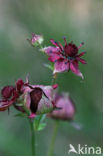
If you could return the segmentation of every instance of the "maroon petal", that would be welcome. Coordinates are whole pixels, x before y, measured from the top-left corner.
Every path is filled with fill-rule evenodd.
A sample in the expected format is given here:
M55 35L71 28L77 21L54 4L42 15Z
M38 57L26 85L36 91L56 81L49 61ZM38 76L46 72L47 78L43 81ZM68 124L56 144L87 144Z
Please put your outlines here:
M19 93L21 92L21 88L23 87L24 83L22 79L19 79L16 83L16 88Z
M8 103L6 103L2 102L2 104L0 101L0 111L6 111L4 110L8 109L9 106Z
M78 47L79 50L84 44L84 42L82 42Z
M82 77L83 80L83 76L78 67L78 61L74 60L76 61L70 62L70 69L72 72L78 76Z
M80 57L84 55L85 53L86 52L81 52L81 53L76 56L79 57Z
M4 87L1 91L1 94L3 98L7 99L11 97L13 93L14 87L12 86L8 86Z
M66 37L64 37L65 46L67 46L67 44Z
M8 109L15 101L15 99L13 99L9 101L1 101L0 104L0 111L4 111Z
M87 64L87 62L83 59L79 57L76 59L81 62L83 64Z
M34 88L32 92L30 93L31 101L30 108L33 113L36 113L38 106L39 101L41 100L43 91L42 90L41 88Z

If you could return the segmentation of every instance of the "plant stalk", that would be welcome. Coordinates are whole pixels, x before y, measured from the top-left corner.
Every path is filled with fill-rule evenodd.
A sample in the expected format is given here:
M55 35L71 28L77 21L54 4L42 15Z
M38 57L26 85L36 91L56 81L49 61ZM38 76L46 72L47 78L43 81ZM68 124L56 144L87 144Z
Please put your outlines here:
M35 151L35 133L33 124L33 120L30 119L29 121L31 130L31 146L32 152L32 156L36 156Z
M56 83L57 75L56 73L55 75L53 75L52 81L52 85L54 85Z
M55 120L54 125L53 133L51 141L49 150L48 155L49 156L53 156L53 154L55 143L56 138L58 130L59 125L59 121L57 120Z

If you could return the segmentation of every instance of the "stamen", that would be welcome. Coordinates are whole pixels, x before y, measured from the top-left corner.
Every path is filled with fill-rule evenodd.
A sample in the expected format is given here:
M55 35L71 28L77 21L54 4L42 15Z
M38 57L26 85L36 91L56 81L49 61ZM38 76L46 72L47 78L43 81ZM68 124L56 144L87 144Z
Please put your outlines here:
M65 46L67 45L66 37L62 37L64 38Z
M53 62L56 63L58 61L56 60Z
M68 60L74 60L75 58L68 56L68 58L67 56Z
M26 82L23 84L29 84L29 78L30 74L28 73L26 77Z
M84 44L84 42L82 42L78 47L79 50Z
M65 64L69 63L67 62L69 61L65 62Z

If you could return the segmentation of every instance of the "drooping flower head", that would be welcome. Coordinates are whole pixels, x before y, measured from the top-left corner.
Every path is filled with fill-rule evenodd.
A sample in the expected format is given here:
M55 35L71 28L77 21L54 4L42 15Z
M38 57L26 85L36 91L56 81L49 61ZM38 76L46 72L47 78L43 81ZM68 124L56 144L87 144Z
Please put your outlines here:
M82 64L86 64L86 61L80 57L82 56L86 53L85 52L81 52L79 55L78 52L80 48L83 44L84 43L79 44L81 45L77 47L73 42L67 44L66 38L64 38L65 43L64 47L60 42L57 42L52 39L50 40L51 42L55 47L51 46L43 48L42 51L44 51L49 57L48 59L52 62L54 62L54 73L53 71L54 75L56 73L63 72L71 70L72 72L78 76L82 77L83 79L83 76L79 69L78 64L80 61Z
M50 86L36 85L30 85L29 82L25 82L24 84L23 80L19 79L16 83L16 85L14 86L8 86L4 87L1 91L2 99L0 101L0 111L4 111L6 110L12 105L18 110L24 113L28 113L27 114L30 118L34 118L37 114L42 114L47 113L51 111L55 108L55 106L53 102L53 90L57 88L57 85Z
M75 106L73 101L67 93L59 94L56 93L54 98L54 102L57 108L60 108L56 110L55 110L48 114L48 116L58 120L72 120L74 118L75 112L76 111Z
M1 94L2 98L0 101L0 111L4 111L9 108L12 104L16 102L17 98L19 98L19 97L21 93L21 88L23 87L24 83L20 78L16 83L16 85L14 86L6 86L1 90Z
M34 46L35 47L36 47L42 44L43 40L44 40L42 35L38 35L33 33L32 36L32 38L27 40Z

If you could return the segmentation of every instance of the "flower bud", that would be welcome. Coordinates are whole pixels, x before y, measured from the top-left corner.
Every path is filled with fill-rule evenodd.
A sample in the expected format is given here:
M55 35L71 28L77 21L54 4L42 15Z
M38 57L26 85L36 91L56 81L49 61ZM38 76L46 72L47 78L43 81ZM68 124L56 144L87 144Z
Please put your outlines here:
M31 44L35 47L36 47L42 44L43 40L44 40L42 35L38 35L33 33L32 36L31 40L29 40Z
M53 94L53 90L54 90L53 86L49 86L37 85L32 85L30 86L26 86L24 90L24 104L25 108L29 110L30 114L30 118L35 117L35 113L36 115L41 114L43 114L51 112L54 109L54 105L52 101L54 100L52 98Z
M67 93L65 93L61 95L57 94L56 93L54 100L55 106L59 109L52 111L52 112L48 114L48 116L54 118L54 119L65 120L72 120L74 118L75 112L75 107L74 103L70 97Z

